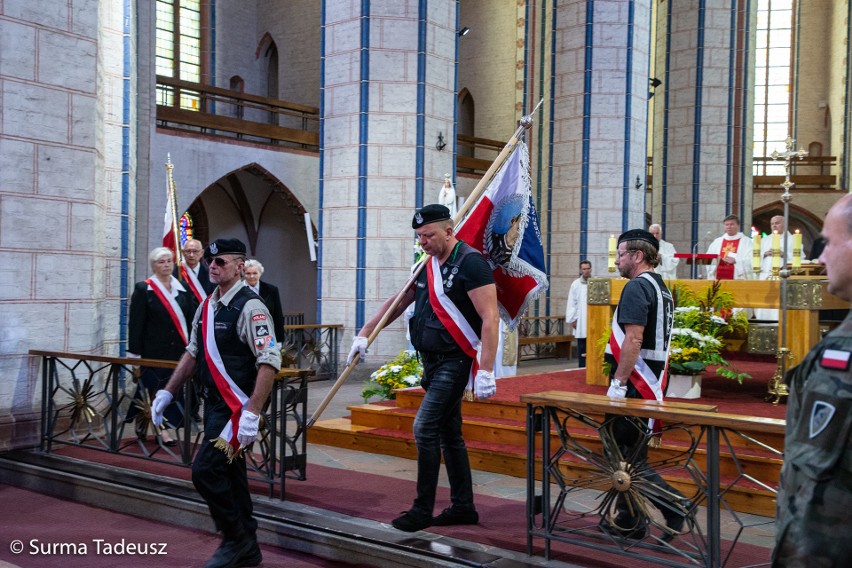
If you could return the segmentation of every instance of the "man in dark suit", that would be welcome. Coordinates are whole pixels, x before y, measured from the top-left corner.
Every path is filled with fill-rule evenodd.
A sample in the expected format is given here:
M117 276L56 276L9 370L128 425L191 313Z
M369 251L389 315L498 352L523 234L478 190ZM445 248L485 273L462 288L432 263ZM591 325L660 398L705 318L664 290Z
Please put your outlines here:
M276 286L260 281L264 268L260 262L254 259L250 259L245 262L244 276L246 283L252 291L259 295L266 305L272 316L276 338L280 343L283 338L283 332L284 320L279 292Z
M180 266L180 271L176 265L173 275L188 284L190 290L195 296L198 302L201 303L207 295L213 292L216 286L210 282L208 268L202 260L203 246L200 240L190 239L186 241L182 250L183 256L183 261Z

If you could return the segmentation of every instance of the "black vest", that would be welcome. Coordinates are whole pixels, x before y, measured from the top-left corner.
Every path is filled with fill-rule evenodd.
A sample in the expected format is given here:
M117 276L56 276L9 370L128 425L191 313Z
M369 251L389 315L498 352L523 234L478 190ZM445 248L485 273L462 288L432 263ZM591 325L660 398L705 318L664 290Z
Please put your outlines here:
M425 267L419 275L416 285L414 314L409 322L409 331L412 344L417 351L425 353L452 355L465 355L462 350L438 318L431 304L428 291L427 272ZM466 291L458 288L448 292L444 286L447 295L464 315L478 337L481 337L481 331L482 321ZM454 269L460 269L468 255L481 253L465 243L461 242L458 252L454 259L448 261L441 266L442 272L452 273ZM427 258L426 262L431 262L431 258Z
M214 323L214 335L219 352L227 372L236 385L249 397L253 391L256 380L256 357L249 345L240 340L237 328L237 322L247 300L260 298L248 288L244 286L234 297L228 306L221 306L215 314ZM206 348L202 326L202 319L200 317L196 331L199 344L197 362L197 369L202 385L202 392L207 402L206 413L230 416L231 412L216 386L207 363Z

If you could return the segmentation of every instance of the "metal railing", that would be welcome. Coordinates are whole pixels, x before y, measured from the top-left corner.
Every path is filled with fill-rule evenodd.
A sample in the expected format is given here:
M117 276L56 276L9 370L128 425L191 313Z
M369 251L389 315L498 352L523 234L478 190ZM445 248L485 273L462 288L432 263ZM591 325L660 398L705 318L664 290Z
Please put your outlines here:
M137 366L172 370L177 362L134 358L107 357L85 354L31 350L28 354L41 358L42 384L41 423L41 450L50 453L56 451L56 446L75 447L117 454L189 468L202 439L204 429L191 418L196 403L194 380L187 381L176 401L184 418L180 424L167 424L159 428L151 422L150 398L147 390L135 377ZM302 369L284 369L276 375L273 391L263 414L258 440L247 456L248 477L268 484L271 498L277 483L283 500L286 478L306 479L306 447L305 424L307 397L307 379L313 371ZM177 443L173 446L164 442L162 433L166 426Z
M559 343L565 340L566 336L564 329L564 316L543 316L539 317L523 317L518 326L519 360L527 360L557 357ZM545 338L553 338L551 342Z
M749 547L749 539L771 538L774 511L759 510L760 518L740 511L754 508L756 496L766 503L775 503L782 450L785 421L721 414L686 403L647 404L640 400L629 400L617 405L604 396L552 392L521 396L527 407L527 502L528 554L533 555L533 538L544 538L544 556L550 560L552 542L568 543L649 561L655 565L712 567L754 565L753 558L736 547ZM662 445L656 449L649 448L648 418L662 419ZM722 512L729 512L729 537L722 540ZM706 519L700 520L698 506L706 507ZM633 426L632 434L625 435L625 423Z
M343 324L320 324L310 325L284 325L284 336L281 340L282 365L293 365L298 368L310 369L314 371L317 380L337 378L338 372L339 334Z

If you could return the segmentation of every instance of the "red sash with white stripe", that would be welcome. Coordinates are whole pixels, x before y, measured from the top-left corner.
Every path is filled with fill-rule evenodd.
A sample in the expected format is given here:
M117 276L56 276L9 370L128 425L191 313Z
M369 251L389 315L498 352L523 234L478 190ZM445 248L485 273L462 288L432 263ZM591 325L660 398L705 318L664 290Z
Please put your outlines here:
M465 354L473 359L468 384L468 390L473 390L473 381L478 370L477 351L481 342L479 337L459 309L447 296L444 291L443 282L440 271L440 265L436 257L432 256L430 260L426 265L428 290L431 305L435 314Z
M228 455L229 461L233 460L238 454L240 447L237 437L242 410L249 399L230 377L224 365L215 339L214 328L214 313L213 304L208 296L204 301L202 308L202 316L201 327L204 340L204 354L207 365L217 389L232 413L231 417L216 440L211 440L217 448L222 450Z
M181 264L180 269L181 275L187 283L190 290L194 295L199 303L203 302L207 296L207 295L196 274L192 270L188 270L185 264Z
M158 298L170 316L184 343L184 345L188 344L187 324L183 313L172 294L168 291L158 279L151 277L145 281ZM176 279L173 278L172 286L178 286L182 289Z

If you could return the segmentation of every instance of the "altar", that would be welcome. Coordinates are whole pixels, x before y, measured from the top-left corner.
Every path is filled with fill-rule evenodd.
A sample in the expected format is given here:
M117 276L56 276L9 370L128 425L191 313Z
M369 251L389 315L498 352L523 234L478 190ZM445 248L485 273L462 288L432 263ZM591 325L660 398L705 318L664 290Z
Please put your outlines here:
M786 345L791 355L788 367L795 366L820 339L819 320L819 311L829 309L849 309L851 304L827 292L827 283L822 276L791 276L787 282L787 304ZM629 280L622 278L590 278L588 286L587 338L590 346L594 346L609 327L623 288ZM722 290L732 293L738 308L779 308L782 281L778 280L722 280ZM607 385L610 379L603 373L603 355L599 349L587 349L586 384ZM678 280L666 282L670 285L678 284L703 296L714 281L702 280ZM779 332L779 347L782 339Z

